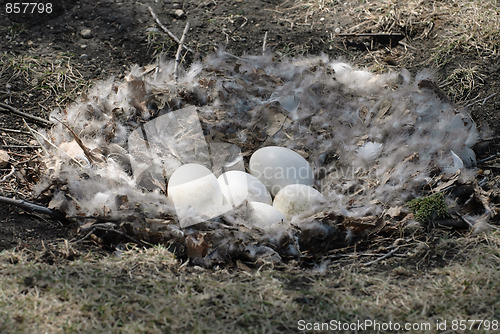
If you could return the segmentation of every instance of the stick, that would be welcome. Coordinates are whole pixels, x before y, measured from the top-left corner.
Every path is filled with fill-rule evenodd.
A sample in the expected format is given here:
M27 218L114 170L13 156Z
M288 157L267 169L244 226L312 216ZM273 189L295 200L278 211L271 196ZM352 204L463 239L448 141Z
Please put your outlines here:
M161 27L163 31L167 33L173 40L179 44L180 44L180 40L163 25L151 7L152 6L148 6L148 8L152 16L160 27ZM188 51L192 53L194 53L195 52L191 49L185 46L181 46L184 48Z
M2 149L36 149L40 147L36 145L3 145L1 146L0 147Z
M141 246L145 246L147 245L143 242L123 232L112 227L113 224L108 223L98 224L95 224L90 227L90 231L83 237L77 240L72 242L73 243L80 243L84 241L97 231L111 232L119 235L130 241L135 243Z
M33 137L37 142L40 146L45 154L48 155L48 153L44 146L42 144L39 140L37 136L35 135L34 130L31 129L23 117L24 126L25 125L27 127Z
M5 110L9 111L18 116L28 118L34 121L42 124L47 126L51 124L51 122L45 119L32 115L22 112L11 106L7 104L0 102L0 110Z
M0 184L1 183L5 182L8 178L14 174L15 170L14 166L12 165L11 167L11 171L0 180Z
M30 133L25 131L14 129L4 128L0 127L0 131L15 133L24 134L30 134Z
M495 159L500 156L500 154L498 153L497 153L493 155L483 159L479 160L477 160L477 163L481 163L489 161Z
M404 35L400 33L343 33L339 34L336 34L336 36L343 37L399 37L404 38Z
M264 55L266 50L266 46L268 33L266 30L264 37L262 49L263 56Z
M70 126L60 120L56 118L55 119L59 122L66 128L67 128L70 133L80 147L84 153L84 154L89 161L91 163L92 163L97 160L93 153L84 145L82 141L78 136L71 128Z
M61 213L57 211L23 200L14 199L2 196L0 196L0 203L3 203L16 206L24 209L31 212L37 212L50 215L51 216L58 219L63 219L64 215Z
M398 246L386 254L376 259L369 262L363 264L363 266L367 266L380 261L387 258L396 252L399 248L399 246Z
M179 40L179 45L177 51L175 60L174 73L174 78L175 82L177 82L178 76L178 68L180 61L180 55L184 44L185 38L190 26L190 22L186 22L186 26L185 26L180 42Z

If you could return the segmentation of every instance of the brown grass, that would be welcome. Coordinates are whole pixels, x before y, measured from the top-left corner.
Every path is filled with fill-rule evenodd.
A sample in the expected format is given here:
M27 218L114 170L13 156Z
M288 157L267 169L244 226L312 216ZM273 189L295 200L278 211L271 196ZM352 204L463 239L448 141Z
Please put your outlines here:
M293 265L270 269L263 269L209 270L179 262L163 247L155 247L147 250L132 248L108 257L98 256L90 253L82 255L78 260L57 265L44 264L43 258L22 250L0 252L0 332L31 333L35 332L66 333L158 333L169 331L196 333L230 332L243 333L296 332L301 319L307 322L341 321L349 323L368 320L431 325L434 333L436 321L447 321L450 327L453 319L499 319L500 301L497 296L500 286L498 279L500 236L498 232L494 234L447 239L445 232L435 243L415 246L400 257L388 258L372 266L360 266L356 259L346 263L327 262L313 270L302 270Z
M209 270L183 263L161 245L147 250L132 247L109 256L88 252L71 261L64 259L73 251L63 243L45 252L34 252L21 248L0 252L0 333L156 333L170 332L207 333L257 333L296 332L299 320L321 323L332 320L350 323L360 320L421 324L431 324L431 332L436 333L435 321L447 321L447 332L454 332L451 326L453 320L500 320L500 308L498 270L500 263L500 233L451 237L448 231L441 231L427 242L417 242L411 247L402 247L395 255L369 265L362 265L381 256L366 258L355 252L350 253L342 260L326 261L311 269L304 269L292 263L274 268L250 268L240 264L238 268ZM345 32L403 32L409 36L409 45L420 40L432 40L435 46L422 62L426 65L445 66L458 54L465 53L476 59L497 60L500 25L497 0L430 1L418 0L343 1L325 0L285 1L285 20L291 24L311 24L313 18L323 14L344 15L355 19ZM71 64L69 55L60 55L55 58L37 58L33 56L15 56L5 53L0 55L0 79L13 83L20 82L30 92L38 91L54 105L70 102L86 85L78 71ZM462 63L449 73L442 85L458 100L471 99L471 92L483 83L482 67ZM387 50L367 52L367 57L375 59L374 68L381 71L387 69L381 60ZM308 50L308 45L289 45L281 50L283 55L296 55ZM159 52L169 45L151 35L150 46ZM55 265L47 263L52 253L59 254ZM399 57L412 61L410 51ZM483 327L476 333L492 333Z

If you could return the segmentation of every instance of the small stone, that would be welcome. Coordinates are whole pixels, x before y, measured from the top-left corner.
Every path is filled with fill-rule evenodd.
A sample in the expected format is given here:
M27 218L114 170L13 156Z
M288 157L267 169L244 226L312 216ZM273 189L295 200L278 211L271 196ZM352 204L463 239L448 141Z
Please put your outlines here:
M341 32L341 29L337 27L336 29L335 27L335 33L338 34Z
M173 14L176 18L180 19L185 17L185 15L184 11L180 9L176 9L173 13Z
M0 168L4 168L8 165L10 157L8 153L6 151L0 150Z
M83 49L87 48L87 45L83 44L79 46L81 47L79 48Z
M91 38L93 34L92 35L92 30L87 28L86 29L82 29L80 32L80 33L82 37L83 38L87 39Z

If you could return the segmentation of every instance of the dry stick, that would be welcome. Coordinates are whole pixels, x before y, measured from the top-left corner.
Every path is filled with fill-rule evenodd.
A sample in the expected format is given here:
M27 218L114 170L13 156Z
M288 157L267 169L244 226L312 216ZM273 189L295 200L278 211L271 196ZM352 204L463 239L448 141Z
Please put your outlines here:
M54 117L57 121L61 123L65 128L67 128L70 133L82 150L83 150L84 154L89 161L91 163L92 163L97 160L96 159L96 158L92 152L84 145L82 141L78 136L71 128L70 126L58 119Z
M486 102L488 100L496 95L498 93L494 93L485 98L481 100L481 99L478 100L470 103L465 106L466 108L470 108L472 106L478 103L482 103L483 106Z
M15 129L5 128L0 127L0 131L8 132L12 133L27 134L31 134L28 132L24 131Z
M148 8L152 16L163 31L167 33L173 40L179 44L180 44L180 40L163 25L151 7L152 6L148 6ZM194 51L186 46L183 45L182 47L184 48L188 51L192 53L194 53Z
M190 26L190 22L186 22L186 26L185 26L180 42L179 40L179 45L177 51L175 60L174 73L174 78L175 82L177 82L178 76L178 67L180 63L180 55L184 44L185 38Z
M39 140L37 136L35 135L34 130L31 129L23 117L24 126L25 125L27 127L33 137L37 142L40 146L45 154L48 155L48 153L44 146L42 144Z
M0 148L3 149L36 149L40 147L37 145L1 145Z
M404 37L404 35L400 33L339 33L341 34L336 34L336 36L343 37Z
M52 123L51 122L45 119L32 115L22 112L11 106L7 104L0 102L0 110L4 110L9 111L18 116L28 118L39 123L41 123L44 125L49 125Z
M23 200L14 199L2 196L0 196L0 203L3 203L16 206L24 209L31 212L36 212L50 215L51 216L58 219L63 219L64 215L61 213L43 206L38 205L27 201Z
M266 46L268 33L266 30L264 37L262 49L263 56L264 55L266 51Z
M112 227L107 223L103 223L105 224L94 224L94 225L90 227L90 231L83 237L77 240L72 242L73 243L79 243L84 241L87 239L98 230L106 232L110 232L115 233L121 236L130 241L142 246L146 246L147 245L143 242L123 232Z
M374 260L363 264L363 266L367 266L380 261L387 258L396 252L400 247L401 246L398 246L386 254Z
M12 164L11 167L11 171L0 180L0 183L3 183L4 182L10 177L14 174L15 170L14 166Z

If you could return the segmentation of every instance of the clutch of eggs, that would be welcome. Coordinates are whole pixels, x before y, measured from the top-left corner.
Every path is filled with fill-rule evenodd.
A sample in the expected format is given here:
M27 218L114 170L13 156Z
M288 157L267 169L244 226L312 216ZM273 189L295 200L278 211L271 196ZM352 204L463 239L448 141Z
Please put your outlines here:
M176 169L170 178L168 185L168 195L174 205L182 228L220 215L231 210L237 209L243 205L250 209L248 217L251 224L264 229L288 220L301 213L309 211L326 201L323 195L312 187L314 180L313 170L308 162L296 152L282 147L270 146L259 149L251 156L249 168L251 174L240 171L229 171L224 173L217 178L207 167L196 164L186 164ZM274 203L271 196L274 195Z

